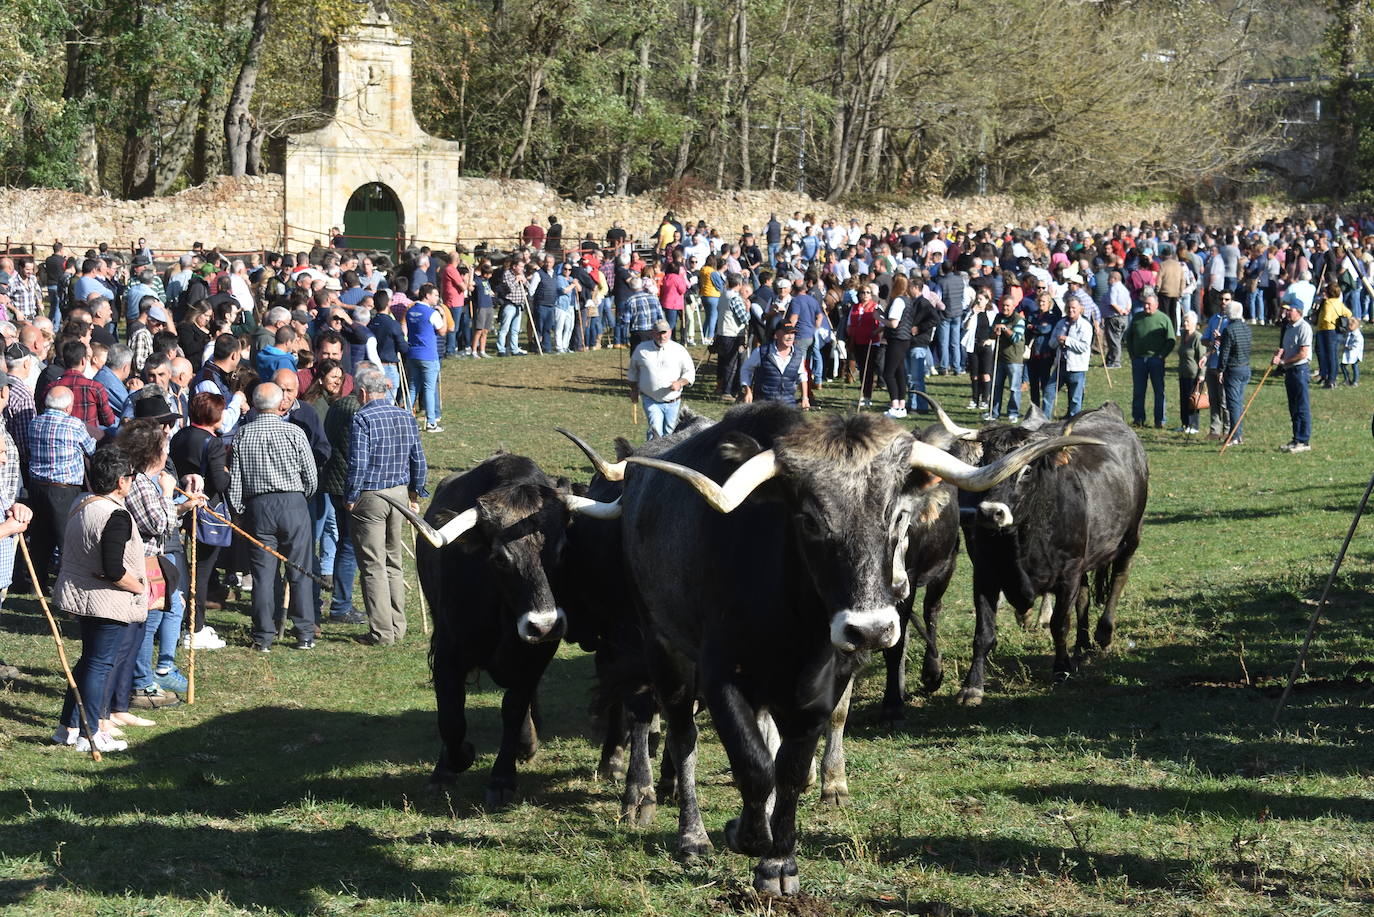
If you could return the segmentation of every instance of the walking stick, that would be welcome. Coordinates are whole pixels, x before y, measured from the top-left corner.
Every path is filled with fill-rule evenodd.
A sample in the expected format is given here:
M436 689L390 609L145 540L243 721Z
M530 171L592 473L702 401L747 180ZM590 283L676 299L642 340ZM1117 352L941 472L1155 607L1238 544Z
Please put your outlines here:
M530 337L534 340L537 355L544 355L538 329L534 321L533 316L528 301L524 302L524 310L526 315L530 322Z
M200 506L204 511L213 518L237 532L253 544L294 569L302 573L323 587L327 587L325 581L319 576L292 561L274 549L269 547L229 519L207 506ZM174 487L176 491L188 497L193 496L179 487Z
M400 383L399 388L398 397L403 407L408 411L412 411L412 406L410 402L408 390L408 375L405 366L405 360L398 361Z
M1329 594L1357 527L1374 489L1374 477L1371 477L1358 506L1324 588L1316 608L1310 618L1305 638L1297 658L1275 710L1272 722L1276 724L1291 692L1297 676L1303 665L1318 622L1328 600Z
M186 703L191 706L195 703L196 671L195 667L196 655L195 636L196 594L198 541L196 525L193 516L191 528L191 537L189 555L189 585L188 618L189 650Z
M1233 440L1237 430L1241 427L1243 420L1251 405L1257 396L1264 383L1272 372L1275 364L1271 363L1266 372L1245 405L1240 416L1234 423L1231 430L1225 440L1219 454L1224 454L1227 448Z
M1097 341L1098 349L1103 361L1102 366L1109 388L1114 388L1110 375L1105 354L1105 343L1102 338L1102 335L1097 335Z
M80 734L88 740L92 759L97 762L102 761L101 754L95 745L94 738L90 733L84 701L67 659L60 630L43 593L43 586L36 573L28 546L20 532L15 536L23 556L40 605L49 623L60 661L69 686L73 693L78 713Z

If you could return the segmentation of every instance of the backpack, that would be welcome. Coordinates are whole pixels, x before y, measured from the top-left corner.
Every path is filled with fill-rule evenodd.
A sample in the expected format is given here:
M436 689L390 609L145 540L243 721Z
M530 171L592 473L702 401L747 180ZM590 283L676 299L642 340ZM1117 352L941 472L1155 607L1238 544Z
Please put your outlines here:
M1350 317L1345 315L1341 315L1336 318L1335 327L1336 331L1343 334L1348 333L1351 329Z

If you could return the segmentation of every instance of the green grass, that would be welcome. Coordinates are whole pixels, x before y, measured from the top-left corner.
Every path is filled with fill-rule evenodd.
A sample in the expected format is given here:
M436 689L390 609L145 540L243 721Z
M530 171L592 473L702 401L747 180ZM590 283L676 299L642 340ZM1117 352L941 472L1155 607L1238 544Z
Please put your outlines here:
M1004 619L982 708L959 708L952 699L971 653L969 566L963 559L943 616L947 683L936 696L916 701L900 729L884 731L875 714L882 683L875 665L859 686L848 744L851 806L824 810L813 790L800 810L802 899L772 909L803 914L1374 914L1374 820L1368 670L1374 651L1370 539L1357 536L1283 725L1269 725L1277 694L1371 468L1369 388L1314 392L1314 452L1292 457L1276 451L1290 437L1282 386L1271 379L1247 419L1246 445L1219 458L1214 444L1145 430L1153 477L1145 535L1119 618L1117 647L1058 690L1049 688L1050 640ZM675 810L666 804L648 831L619 826L617 789L595 779L595 728L586 713L591 661L566 647L552 666L541 696L544 748L522 772L520 805L492 816L479 808L496 739L499 696L484 677L468 702L480 760L447 797L424 790L437 742L416 596L411 641L390 651L360 647L331 627L313 654L249 655L241 609L212 613L212 623L237 646L198 656L198 703L157 714L158 727L132 732L130 750L99 763L47 745L64 689L50 638L32 600L15 596L0 617L0 653L26 676L0 694L0 907L8 914L150 914L749 913L761 907L748 896L751 860L724 852L691 867L673 860ZM436 479L502 447L532 455L551 472L587 478L586 460L551 428L566 424L609 452L613 435L637 437L614 351L445 366L446 434L425 439ZM700 776L704 817L715 841L739 805L722 752L706 727ZM1100 368L1092 371L1088 403L1129 399L1128 373L1114 373L1111 391ZM931 387L951 407L967 401L964 382L939 377ZM827 387L819 402L827 411L853 406L853 387ZM723 408L702 396L693 406L716 417ZM1262 354L1273 333L1259 329Z

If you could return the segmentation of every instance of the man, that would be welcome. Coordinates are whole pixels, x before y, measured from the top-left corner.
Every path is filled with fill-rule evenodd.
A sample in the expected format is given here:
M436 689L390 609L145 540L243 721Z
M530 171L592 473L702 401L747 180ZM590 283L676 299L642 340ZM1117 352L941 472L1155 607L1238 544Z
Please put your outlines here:
M962 321L968 292L967 274L958 270L948 270L941 273L938 281L939 289L945 307L941 323L937 330L936 345L936 374L962 374L964 367L964 351L961 340ZM939 240L932 240L932 245Z
M1294 453L1311 451L1311 416L1309 396L1310 364L1313 336L1311 325L1304 319L1297 302L1286 302L1285 310L1288 323L1283 332L1281 346L1272 357L1272 366L1283 367L1286 392L1292 431L1292 440L1280 449L1285 452Z
M823 376L823 363L820 346L817 342L822 328L828 325L828 319L820 302L806 291L812 286L811 281L819 282L819 278L808 275L807 284L791 297L788 307L787 323L797 326L796 346L809 358L809 375L813 388L818 387Z
M140 314L142 300L146 297L151 297L161 302L157 295L157 291L154 285L156 274L152 267L143 267L136 276L135 282L129 285L125 293L124 304L124 311L126 322L132 323Z
M53 245L53 253L44 261L44 269L46 288L49 298L50 314L54 323L60 323L65 302L65 296L67 284L65 246L58 242Z
M272 378L278 370L285 368L295 371L298 364L297 347L299 339L297 333L288 323L276 329L273 343L260 349L255 356L254 364L260 378Z
M404 573L402 563L407 525L400 511L382 496L407 503L414 512L425 493L427 466L412 417L391 402L388 382L380 370L369 368L358 379L361 406L353 417L349 441L345 504L351 516L355 551L360 570L365 609L369 622L368 644L382 646L402 641L406 630Z
M348 394L353 390L354 380L351 371L352 364L351 351L346 347L343 335L337 328L339 327L331 316L330 330L323 331L317 336L314 350L315 358L314 365L300 369L298 373L301 391L308 389L314 380L315 368L325 360L334 360L345 370L340 394ZM339 309L335 314L341 323L346 318Z
M35 586L46 594L49 568L54 550L63 544L68 515L85 478L83 456L94 453L95 442L84 423L71 415L74 402L74 392L64 385L56 385L46 393L44 412L32 419L29 435L29 502L36 516L30 531L32 554L38 581Z
M617 321L628 337L630 348L633 350L643 343L651 341L654 335L653 329L658 321L667 321L657 296L644 288L643 278L637 273L627 279L631 293L626 299L623 306L617 308Z
M65 387L73 394L73 402L68 411L71 416L86 425L89 431L107 428L115 423L115 416L110 405L108 395L103 387L87 375L90 370L90 353L86 344L78 340L68 340L61 346L62 364L65 368L52 385ZM38 399L45 403L50 388L38 391Z
M1227 305L1227 322L1222 333L1218 358L1227 405L1227 413L1231 426L1223 435L1227 437L1227 445L1240 445L1243 441L1242 421L1244 393L1251 376L1250 362L1252 345L1252 332L1250 327L1243 319L1243 305L1231 300Z
M1283 308L1295 307L1301 317L1306 317L1316 296L1316 286L1311 282L1312 274L1310 270L1303 270L1300 274L1298 280L1290 284L1282 299Z
M242 416L244 405L241 397L236 399L231 380L240 360L240 350L236 337L226 333L215 337L211 360L207 361L189 384L191 391L186 394L187 400L193 394L201 392L215 392L223 397L226 405L219 430L225 436L232 436Z
M633 403L637 398L642 401L647 424L646 441L669 435L675 431L681 406L681 392L695 381L695 365L686 348L671 339L671 326L662 319L653 325L651 341L639 345L631 355L627 376L630 384L630 399Z
M749 323L749 312L746 302L749 292L748 282L741 274L731 273L726 275L728 288L722 299L719 327L714 345L717 356L716 394L733 401L739 390L738 374Z
M767 260L766 264L770 267L775 264L781 247L781 238L782 226L775 213L771 213L765 228L765 239L767 251Z
M1046 416L1052 418L1059 385L1067 385L1070 399L1066 417L1073 417L1081 411L1086 378L1090 363L1093 337L1093 326L1084 315L1082 302L1076 297L1066 297L1065 317L1058 322L1051 336L1050 345L1057 352L1055 368L1044 393L1042 409Z
M29 442L31 434L31 423L37 412L33 394L24 380L27 364L35 362L31 352L20 342L9 347L5 352L6 377L9 394L3 410L0 414L7 430L15 444L19 461L19 470L24 480L28 480L30 460Z
M408 334L408 351L406 364L409 378L409 396L411 405L422 405L426 421L425 431L429 433L444 432L440 424L439 359L437 344L437 334L442 332L445 322L438 310L439 296L437 287L432 284L423 284L419 297L406 312L406 322Z
M31 320L37 315L41 301L41 288L36 275L35 265L32 259L26 257L21 259L18 265L18 273L10 282L9 293L15 317L26 322Z
M330 448L329 457L321 470L320 491L328 500L333 513L336 535L336 542L332 571L332 595L329 612L329 621L341 624L361 624L368 620L353 604L353 587L358 568L353 540L351 515L345 505L347 466L352 419L360 407L359 392L356 386L352 394L338 398L331 404L323 422L323 429ZM358 371L363 374L369 367L363 364Z
M544 228L540 225L536 216L532 215L530 219L530 224L523 229L521 235L521 240L523 244L535 250L539 250L543 248L546 236Z
M1120 270L1111 270L1108 274L1108 290L1104 312L1105 361L1108 369L1120 368L1120 359L1123 339L1129 322L1132 308L1130 293L1123 281L1123 276Z
M311 564L310 517L306 501L317 489L316 465L306 435L297 427L284 422L285 404L282 388L271 382L262 382L252 394L257 416L237 433L230 463L229 502L246 530L265 545L278 550L293 562L282 570L291 596L287 612L296 629L297 649L309 650L314 648L314 618L310 607L311 595L303 571ZM260 546L250 545L250 570L253 582L252 623L253 650L268 653L277 634L275 589L277 560Z
M91 296L97 294L113 300L115 295L114 291L105 278L105 262L99 258L87 258L82 264L81 276L76 279L73 298L76 304L85 304Z
M754 350L746 360L741 370L744 403L753 403L756 389L759 399L793 405L797 404L796 390L800 386L801 392L800 404L803 409L810 409L809 383L802 369L804 355L795 347L796 333L795 325L780 324L775 327L772 341Z
M299 400L300 384L296 371L289 367L278 370L270 379L281 388L283 415L287 422L299 428L306 435L319 479L332 451L319 414L315 409ZM339 531L331 505L326 494L319 492L307 499L310 516L312 536L310 553L315 574L326 580L333 576ZM320 581L313 580L309 585L312 594L311 609L317 622L322 605Z
M1231 294L1223 291L1220 298L1220 310L1209 318L1202 340L1207 347L1206 368L1206 381L1209 404L1209 440L1219 440L1228 433L1230 425L1225 392L1222 382L1222 372L1219 356L1223 333L1229 320L1228 315L1232 301Z
M1137 427L1145 424L1145 396L1147 382L1154 389L1154 427L1162 429L1165 424L1164 368L1167 356L1173 351L1176 340L1175 330L1168 316L1158 310L1158 297L1151 292L1142 296L1142 311L1131 322L1125 338L1126 348L1131 357L1133 384L1132 419Z
M274 306L267 311L261 324L252 332L250 356L254 358L265 348L276 344L276 333L279 329L290 326L291 314L289 310L281 306Z
M166 304L175 307L180 307L182 296L194 273L193 262L193 256L186 254L179 257L176 270L169 273L165 287Z
M536 339L540 345L541 354L549 354L554 348L554 329L557 312L558 287L555 260L552 255L545 254L539 267L530 280L530 302L535 307Z
M121 419L130 415L132 411L132 393L140 388L141 384L136 378L132 379L132 350L125 344L115 344L104 351L100 366L93 379L105 388L111 409L115 417L114 423L105 429L110 436L118 432ZM101 345L95 345L92 350L99 355Z

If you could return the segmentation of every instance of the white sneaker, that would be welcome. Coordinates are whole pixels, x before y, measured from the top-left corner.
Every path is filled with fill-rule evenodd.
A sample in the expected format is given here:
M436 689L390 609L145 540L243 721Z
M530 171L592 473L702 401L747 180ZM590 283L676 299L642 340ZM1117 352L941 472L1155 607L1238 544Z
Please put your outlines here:
M253 586L251 574L240 574L239 577L238 588L244 592L252 592Z
M859 407L862 408L871 407L872 403L871 399L867 398L862 398L859 402Z
M887 411L883 415L893 419L900 419L908 417L907 410L902 407L898 407L894 408L891 408Z
M128 742L113 738L105 732L97 732L93 738L95 749L103 753L122 751L128 748ZM87 753L91 751L92 741L80 736L74 744L78 752Z
M1297 442L1299 443L1294 443L1289 451L1293 453L1307 452L1311 451L1311 447L1309 443Z
M52 737L52 741L54 745L71 746L76 745L79 736L77 729L63 726L58 726Z
M966 409L971 410L976 410L979 406L976 400L971 399L966 405Z
M228 644L214 632L211 628L207 626L193 635L189 634L182 637L182 648L202 650L212 650L225 648Z

